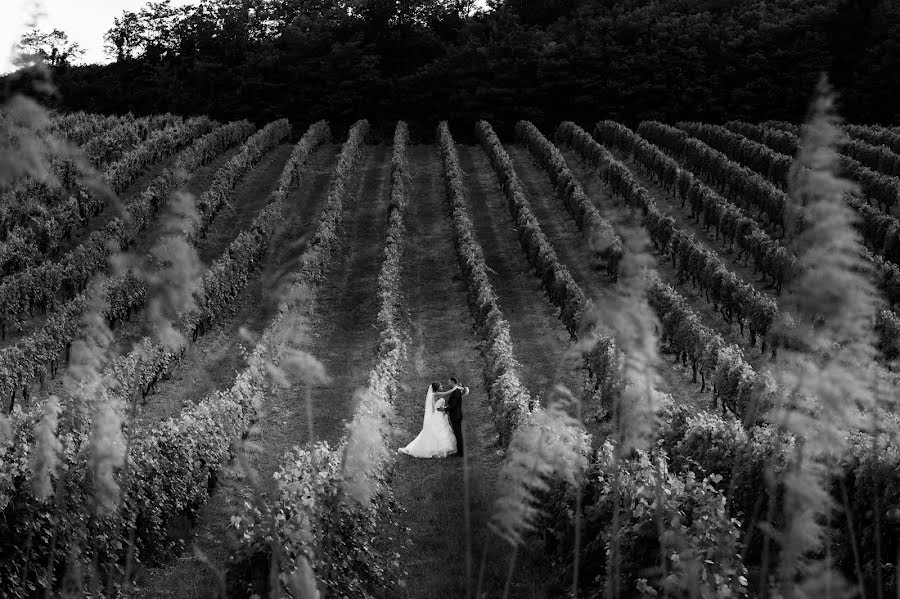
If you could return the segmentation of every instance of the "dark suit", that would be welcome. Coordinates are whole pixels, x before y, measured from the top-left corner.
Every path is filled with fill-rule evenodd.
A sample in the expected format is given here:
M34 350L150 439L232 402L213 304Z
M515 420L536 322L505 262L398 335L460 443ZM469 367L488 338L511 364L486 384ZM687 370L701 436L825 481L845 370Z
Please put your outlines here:
M446 410L457 444L457 454L462 457L464 450L462 428L462 421L463 417L462 410L463 391L459 388L457 388L447 397Z

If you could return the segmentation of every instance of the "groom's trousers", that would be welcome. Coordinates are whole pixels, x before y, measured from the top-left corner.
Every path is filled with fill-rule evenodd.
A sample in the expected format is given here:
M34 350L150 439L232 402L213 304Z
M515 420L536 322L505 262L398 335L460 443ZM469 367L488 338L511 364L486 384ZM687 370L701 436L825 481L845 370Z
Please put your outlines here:
M457 455L462 456L464 452L463 436L462 431L462 419L458 420L451 420L451 425L453 433L456 439L457 447Z

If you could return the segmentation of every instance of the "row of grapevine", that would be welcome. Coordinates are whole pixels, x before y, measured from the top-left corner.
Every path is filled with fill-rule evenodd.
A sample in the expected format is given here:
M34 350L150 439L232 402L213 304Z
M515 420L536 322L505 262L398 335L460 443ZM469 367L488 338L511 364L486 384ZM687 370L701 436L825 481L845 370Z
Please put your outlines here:
M858 139L851 139L842 144L841 149L842 153L863 165L878 177L875 182L882 185L892 182L897 185L896 179L900 176L900 156L885 145L874 145ZM867 173L868 178L874 178L873 174Z
M81 318L88 306L89 296L88 292L80 292L47 319L42 328L11 346L0 350L0 397L14 397L17 390L21 390L25 399L34 380L55 374L60 353L68 350L78 331ZM104 282L108 305L103 315L112 322L124 319L143 305L147 291L145 282L133 274L128 273ZM245 121L227 125L202 138L181 156L181 165L196 165L210 160L216 155L246 138L255 128ZM169 193L184 183L187 170L168 172L160 177L158 186L151 186L156 192L142 194L141 199L130 206L128 224L135 229L147 227ZM246 172L267 147L275 145L287 134L282 125L261 130L254 138L257 149L256 156L241 151L223 167L237 176L238 172ZM234 185L237 179L227 181L220 181L220 185ZM105 254L101 266L106 262Z
M791 156L775 151L767 145L753 140L719 125L700 122L678 122L675 126L693 137L698 139L712 148L721 152L729 158L754 170L763 175L782 189L786 190L790 170L793 160Z
M300 177L310 158L317 148L331 139L331 133L326 121L319 121L310 127L295 147L267 204L246 228L237 235L223 252L204 273L195 292L196 308L181 316L176 328L193 340L205 334L217 323L230 316L236 309L236 301L269 248L269 242L277 223L281 221L287 192ZM158 382L168 377L177 368L186 350L186 346L174 349L148 335L130 353L114 361L110 366L113 379L117 381L121 394L143 399L153 392Z
M11 207L4 212L2 224L4 232L14 226L28 224L27 215L19 213L27 209L50 208L54 205L67 200L70 194L77 201L92 201L80 195L98 194L97 185L112 186L117 193L130 183L137 174L133 169L142 169L154 155L161 153L163 157L175 151L172 147L183 143L184 134L201 128L201 135L217 124L203 116L182 121L173 117L148 117L128 122L115 128L122 135L130 138L123 140L100 135L90 143L96 144L96 151L116 143L124 150L115 162L107 165L99 182L89 181L85 183L78 180L86 170L91 171L78 150L68 150L58 155L49 156L48 160L56 170L56 179L61 179L62 185L53 185L52 181L26 180L4 198Z
M607 274L615 280L618 274L618 268L624 249L621 239L617 236L611 223L602 217L585 192L575 176L567 166L564 158L557 148L530 121L519 121L516 125L516 134L548 174L557 192L570 214L575 220L582 233L597 256L598 262L605 265Z
M336 167L336 174L330 185L325 207L321 216L316 232L306 250L300 270L301 277L317 284L324 278L332 257L342 242L343 208L344 204L350 197L351 174L355 168L366 137L369 131L369 122L363 118L351 128Z
M877 252L896 264L900 263L900 237L897 232L900 227L900 219L890 215L869 205L865 202L851 195L847 195L844 200L862 217L856 226L866 244L871 246ZM764 139L771 131L760 126L736 121L728 124L743 134L759 139ZM886 279L892 276L890 272L884 272L885 267L890 268L882 262L875 263L880 279ZM791 139L796 148L799 144L799 140L790 133L780 131L781 136ZM893 290L882 288L890 296L889 300L891 305L895 304L897 296ZM848 161L844 159L842 164Z
M792 162L790 155L797 154L800 143L799 138L783 132L783 137L791 139L795 149L789 155L774 151L771 147L721 126L703 123L679 123L678 127L734 160L764 175L783 189L787 189L788 177ZM888 210L900 201L900 180L892 176L877 172L860 163L855 157L868 157L878 153L877 149L862 142L851 140L841 146L840 165L842 174L858 183L864 196L868 199L873 200L883 209ZM872 158L876 162L881 158Z
M549 560L561 584L569 584L573 561L572 548L580 537L578 593L566 596L602 597L606 594L620 593L624 597L692 597L734 599L747 597L749 573L741 544L742 524L728 513L727 494L716 482L719 476L698 471L670 469L668 456L660 450L620 449L611 437L598 447L581 485L568 487L544 502L548 513L542 520L543 559ZM577 518L574 508L580 498L584 516Z
M636 134L625 126L613 121L598 122L593 135L605 145L627 153L636 160L640 169L670 193L674 190L681 199L683 207L688 202L694 218L698 220L702 213L707 228L714 224L716 239L721 232L724 241L739 248L738 260L742 255L753 260L755 270L769 276L778 294L783 285L798 268L797 258L762 229L755 220L747 216L737 207L710 188L654 145Z
M856 222L856 226L865 242L872 247L874 251L895 264L900 264L900 219L887 214L868 204L862 200L848 194L843 200L862 217Z
M684 362L689 360L692 370L693 382L697 382L697 374L701 375L701 392L705 390L708 378L714 389L714 407L721 398L723 414L728 409L752 422L763 414L759 406L754 405L754 398L758 396L754 391L757 375L753 368L747 363L740 348L732 344L728 344L714 331L705 326L700 319L687 304L684 298L671 287L655 279L648 292L648 301L659 317L662 328L662 340L669 345Z
M860 245L860 250L861 254L866 261L872 265L875 276L875 283L879 290L884 294L890 308L893 309L900 303L900 265L886 260L881 256L876 255Z
M790 170L793 160L791 156L775 151L767 145L750 139L719 125L700 122L677 122L676 127L691 136L701 141L713 149L723 153L726 157L759 173L767 178L781 189L786 190Z
M391 515L392 497L386 478L397 453L388 447L401 366L406 356L405 334L401 327L402 297L402 261L405 245L405 216L408 203L409 174L406 153L408 130L405 123L399 122L395 131L391 164L391 201L382 263L377 284L379 341L374 361L347 432L333 448L328 442L307 443L304 448L294 447L277 472L278 492L273 505L265 505L263 511L254 508L240 516L238 531L242 541L229 566L228 576L231 593L254 592L253 562L261 559L278 561L269 570L279 572L281 589L270 589L270 593L290 593L298 587L314 588L318 580L323 594L347 597L367 597L393 588L393 582L386 569L392 559L375 548L370 541ZM280 549L276 559L269 550L274 539ZM310 568L305 572L298 565L305 562ZM303 499L310 496L316 498L311 502Z
M658 146L683 163L691 170L706 178L711 184L739 201L744 209L755 208L768 220L769 225L774 227L783 226L783 218L788 199L784 193L761 175L731 160L724 154L714 149L674 127L654 121L644 121L639 125L637 133L650 142Z
M192 230L187 232L188 238L194 241L203 238L219 212L227 203L237 184L259 161L266 153L285 141L291 135L291 126L287 119L280 119L267 125L258 136L251 137L238 153L217 171L209 188L201 194L197 202L199 219Z
M634 506L626 497L623 517L632 522L636 530L646 524L646 513L640 510L642 477L655 477L654 465L637 460L624 463L611 459L611 454L601 451L586 473L588 481L583 502L587 509L598 509L612 501L608 479L604 483L604 475L614 467L617 474L615 485L627 494L633 493ZM724 510L721 493L713 492L709 481L703 480L701 492L693 492L691 483L693 478L666 476L664 483L667 487L667 505L675 513L689 513L693 510L704 510L706 524L711 528L735 527L735 523L729 522ZM599 558L596 547L605 552L609 542L609 531L604 524L598 528L582 523L585 528L584 538L590 540L584 544L581 555L584 571L581 578L585 589L602 589L602 571L591 566ZM715 565L708 561L704 564L705 576L716 577L715 589L720 592L726 585L731 588L741 588L740 575L745 572L740 563L740 558L720 545L718 549L724 553L716 556ZM554 496L544 507L550 512L548 526L555 527L557 539L568 538L575 526L571 509L572 497L558 498ZM556 155L560 158L552 162L535 155L545 168L570 173L558 151L538 131L520 124L517 128L520 138L526 138L526 146L537 142L529 141L526 136L544 139L542 152L548 155ZM717 381L721 389L729 388L730 381L740 370L724 359L718 364ZM554 542L549 558L558 561L563 571L568 571L571 558L570 550L556 555L561 546ZM704 544L704 533L699 531L682 531L685 537L690 537L701 554L711 556ZM578 226L578 212L570 209L570 214ZM716 505L718 509L699 508L701 504ZM617 378L614 371L604 373L606 377ZM634 555L632 559L641 560L646 557ZM525 451L537 451L534 447L529 446ZM572 547L571 543L564 543L561 547ZM610 354L616 350L609 343ZM634 476L634 481L630 482L629 476Z
M602 406L608 406L607 399L619 390L624 383L621 376L621 355L616 348L614 340L592 325L585 326L584 316L590 312L592 303L564 265L547 239L531 209L512 162L489 123L480 120L476 126L476 137L480 140L488 155L506 196L508 208L515 222L522 248L529 262L535 270L552 304L560 309L560 316L573 339L580 339L589 350L585 351L584 364L592 397Z
M482 354L485 361L484 380L494 424L502 447L507 447L514 431L533 408L535 401L519 378L522 367L515 357L509 325L498 304L498 297L490 281L487 264L466 206L465 180L454 141L447 122L443 121L439 124L438 135L443 163L447 201L450 205L455 242L460 268L466 283L468 300L477 332L484 342Z
M42 156L47 172L41 177L27 177L16 181L9 191L3 194L4 211L0 215L0 223L4 224L3 233L8 229L8 223L15 220L11 211L24 208L27 200L32 200L31 207L47 207L60 200L64 193L76 187L80 175L90 173L93 169L86 161L84 148L70 146L71 141L66 138L68 131L56 132L52 128L40 129L35 133L43 141ZM108 146L119 149L118 154L145 140L151 131L171 126L182 124L182 119L170 115L159 117L147 117L127 120L107 119L99 117L87 120L84 124L90 129L91 135L85 143L96 151L101 151Z
M763 521L785 522L784 487L780 482L773 489L769 473L784 471L798 450L797 439L769 424L745 429L737 419L723 417L685 405L668 407L661 419L662 425L658 433L660 444L670 457L669 466L674 472L685 473L699 470L720 478L716 486L728 492L728 512L740 520L748 534L745 560L754 563L762 562L761 547L765 533L753 530ZM842 454L834 457L834 469L826 486L831 492L833 504L842 508L832 511L828 538L830 560L852 581L864 575L865 588L876 588L876 581L886 582L893 574L894 565L882 556L896 555L899 539L885 523L892 507L900 504L900 487L896 484L900 461L900 447L897 442L900 423L895 415L881 415L877 433L856 430L848 434L848 447Z
M48 112L49 119L43 124L46 129L55 135L64 137L78 145L85 143L90 137L82 140L75 139L73 135L77 136L83 130L109 129L118 125L135 119L134 115L130 113L123 115L104 115L97 113L90 113L82 111L77 111L63 114Z
M15 459L3 459L4 470L0 478L0 506L5 516L0 522L0 596L14 596L26 587L55 588L56 572L64 569L68 559L77 559L82 564L115 564L127 554L139 561L165 552L170 545L167 527L173 518L193 515L207 501L210 485L229 457L233 443L245 435L258 415L258 409L269 384L269 365L278 362L287 316L304 307L306 298L290 292L249 356L246 368L240 372L231 388L216 391L172 419L129 427L125 467L114 470L119 500L98 511L84 499L93 495L88 432L92 423L83 419L70 423L59 437L63 445L60 455L61 465L56 498L42 499L33 496L28 481L28 464L32 443L6 443L3 448L7 455L15 451ZM26 581L24 567L31 554L55 556L55 563L32 564ZM121 400L107 388L94 401L111 403L117 411L123 409ZM81 556L72 557L70 548L84 538L105 540L101 546L80 542ZM298 171L292 163L282 180L289 185ZM268 210L269 229L278 221L279 211ZM310 135L321 135L323 127L319 123ZM19 540L32 537L33 541L27 548ZM54 523L54 512L67 516ZM268 243L268 235L262 235L258 242ZM78 417L77 410L62 417ZM279 196L282 200L288 188L282 188ZM51 538L56 550L50 550Z
M133 198L126 204L124 214L113 219L102 228L91 233L84 242L72 249L57 262L45 262L9 276L0 283L0 331L5 336L7 328L27 313L32 314L36 307L46 312L58 301L66 301L84 289L91 277L105 267L108 259L115 249L127 249L150 224L169 195L184 180L185 174L247 137L250 126L245 122L227 127L220 136L215 132L197 141L174 166L153 180L143 193ZM283 120L278 126L278 138L274 137L271 131L259 138L269 148L283 139L289 134L289 125ZM261 156L262 148L250 148L260 150L251 163L242 153L225 166L237 164L242 168L249 168Z
M874 146L886 146L892 153L900 154L900 134L886 127L867 125L860 125L844 124L843 128L852 138L860 140Z
M558 127L557 138L573 147L592 164L602 168L601 176L614 193L624 198L626 202L641 209L645 216L645 225L653 242L663 254L668 254L680 276L690 279L704 291L706 298L729 324L736 321L743 335L745 320L749 326L751 345L755 345L758 336L765 351L767 334L778 313L776 302L742 280L723 264L717 255L704 247L693 235L675 226L675 219L666 215L659 209L647 190L636 181L627 168L585 131L573 123L565 122Z
M664 306L678 308L678 312L669 314L659 311L658 315L662 323L670 327L663 333L674 345L679 354L691 360L695 375L699 372L703 376L701 389L705 388L706 374L713 377L714 395L732 410L741 410L749 403L745 384L739 384L743 377L754 371L743 358L741 350L735 346L726 346L717 334L705 327L687 306L685 300L672 289L654 281L655 302L651 299L651 304L660 309ZM631 205L640 207L648 218L648 229L653 237L655 231L665 230L665 226L652 224L666 221L657 207L649 192L639 184L628 169L585 131L572 122L562 122L557 130L556 138L573 148L589 163L600 168L600 176L612 193L622 198ZM763 321L750 324L759 335L764 336L769 326ZM668 218L670 228L672 219Z
M4 196L2 216L4 220L2 226L7 235L0 245L0 272L5 276L39 263L55 250L76 228L84 226L90 218L103 210L108 202L100 181L81 180L84 167L77 165L74 160L65 160L62 166L66 168L68 181L59 189L53 189L45 181L27 180ZM212 125L206 120L174 126L153 135L161 140L178 136L177 145L164 150L165 154L173 152L186 143L208 131ZM101 177L105 177L117 167L115 162ZM139 174L139 170L132 173L132 182Z
M65 194L73 191L77 186L79 177L89 177L95 174L93 168L87 163L80 148L71 146L46 129L40 129L34 133L41 142L40 149L42 159L45 167L42 172L13 180L3 187L0 215L0 239L14 226L28 224L28 217L30 213L45 211L54 204L65 199ZM105 120L97 119L91 123L94 127L92 139L94 143L109 131L104 126ZM109 122L110 129L128 129L135 120L121 122Z
M791 157L795 155L797 151L796 139L794 135L788 132L778 129L768 128L762 125L736 120L725 123L724 127L751 140L765 145L780 153Z
M798 124L780 120L769 120L761 122L761 125L766 128L784 132L796 136L800 135L801 130L801 126Z
M135 120L134 116L130 114L119 116L105 116L97 114L80 113L77 118L64 123L53 119L50 127L51 131L76 146L82 146L97 136L118 126Z
M147 140L155 131L182 124L181 119L169 114L164 114L136 119L109 130L100 135L95 137L81 147L82 154L94 167L99 168L117 161L123 157L125 153L129 151L140 143Z
M792 161L788 156L779 153L768 147L718 126L699 123L680 123L679 127L704 142L724 151L729 156L751 166L756 162L755 170L769 168L784 171L785 177ZM858 227L864 239L886 258L900 264L900 224L896 218L885 214L853 196L847 195L844 200L862 217ZM879 344L885 355L889 357L894 354L893 348L897 342L893 336L896 315L889 311L881 310L875 326L879 336ZM894 268L885 265L883 261L875 261L869 256L879 274L881 289L891 296L890 305L894 305L897 295L887 283L893 278ZM753 133L753 127L743 123L735 122L737 127ZM789 132L777 131L784 138L794 138ZM757 134L770 134L771 130L760 128Z
M480 120L476 125L476 136L484 148L499 179L511 214L515 222L521 244L529 261L535 269L553 303L562 309L560 316L571 336L576 337L588 298L559 259L554 249L545 235L531 209L512 162L489 123Z
M877 337L877 348L882 355L889 361L893 361L900 357L900 318L893 310L882 308L877 310L874 328Z
M43 261L43 257L57 248L75 229L84 225L88 220L103 211L109 201L105 191L93 189L88 185L81 185L79 189L66 200L51 207L34 227L16 226L5 243L15 245L21 242L26 247L14 247L5 251L0 248L0 255L13 256L36 256L35 264L26 264L25 270L38 269L37 273L23 274L26 278L33 278L39 271L54 268L48 263ZM141 173L148 165L158 162L212 130L212 124L206 117L191 120L180 126L175 126L156 132L144 143L125 154L121 160L110 166L104 175L104 180L117 194L125 190ZM8 320L8 302L21 301L21 297L16 297L15 291L21 284L6 277L2 284L12 286L0 288L0 319ZM2 264L3 270L10 271L11 264ZM10 287L14 292L10 296Z

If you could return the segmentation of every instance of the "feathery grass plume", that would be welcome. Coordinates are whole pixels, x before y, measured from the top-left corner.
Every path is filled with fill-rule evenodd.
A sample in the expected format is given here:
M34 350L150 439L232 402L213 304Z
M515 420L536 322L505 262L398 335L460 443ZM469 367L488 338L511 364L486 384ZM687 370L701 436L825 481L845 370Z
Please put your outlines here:
M108 301L106 295L107 288L102 282L94 281L90 285L87 301L87 307L80 321L80 336L73 342L70 357L70 362L63 385L71 398L79 399L83 406L89 408L93 402L93 397L99 393L103 384L102 373L109 356L109 349L113 337L104 316L108 308Z
M330 383L330 379L323 364L310 353L285 345L273 347L274 355L272 360L266 362L265 366L270 375L277 384L284 388L291 388L291 377L307 385L324 384Z
M846 445L845 432L852 427L863 427L862 413L873 406L871 368L875 355L873 328L876 293L858 249L859 237L853 225L853 214L841 198L856 189L853 184L836 176L839 163L835 147L843 140L831 90L823 77L808 125L803 126L803 143L792 171L790 190L804 228L797 228L793 243L805 268L788 286L787 304L796 324L790 328L780 321L780 334L788 346L774 366L777 380L789 391L784 404L771 412L768 419L795 434L799 441L793 462L784 472L786 529L782 531L779 576L783 593L789 597L813 584L815 557L822 549L827 516L832 506L828 485L828 464Z
M625 452L631 449L646 449L652 442L658 409L655 390L659 379L655 366L658 362L657 339L658 320L647 300L647 290L651 283L646 272L653 267L654 260L646 250L649 242L647 234L636 228L628 228L619 232L625 250L619 265L618 284L610 298L598 301L596 310L599 323L615 340L615 344L623 356L622 376L625 382L623 389L614 399L613 414L619 444Z
M0 411L0 446L12 441L13 436L12 429L12 425L8 416Z
M92 417L92 427L89 443L89 468L93 475L94 498L99 509L112 509L118 500L119 489L115 479L115 469L124 463L124 441L121 428L122 422L120 400L109 393L102 375L112 340L112 334L103 316L108 306L105 285L96 281L91 284L88 296L88 307L81 320L81 334L73 344L70 364L64 384L69 395L78 402L79 407Z
M320 594L316 585L316 580L315 575L307 557L301 554L296 558L296 569L289 573L283 575L286 579L286 585L290 592L292 599L318 599Z
M490 529L513 546L521 544L525 533L532 529L538 516L537 495L549 488L547 481L551 476L558 477L573 485L587 466L586 451L590 446L590 442L580 422L569 414L563 402L554 400L546 409L538 409L530 413L513 434L497 483L498 495L489 524Z
M3 109L7 117L0 120L0 184L7 184L19 178L28 176L40 181L49 181L53 178L45 156L49 148L37 131L46 127L49 123L49 117L44 109L35 101L22 95L16 95L4 104Z
M149 285L148 317L155 327L161 344L173 351L181 348L185 342L184 336L171 323L196 308L195 292L200 286L202 267L196 248L187 240L193 233L200 219L192 194L176 191L169 200L167 213L163 220L161 236L150 252L160 265L158 269L145 271L143 275Z
M119 486L115 479L115 470L123 465L125 460L125 442L122 432L122 423L120 399L105 393L96 399L93 415L93 422L90 441L89 466L92 473L94 497L98 510L112 510L119 500Z
M378 394L369 389L358 389L355 394L355 402L359 407L354 410L354 417L348 426L348 436L343 459L343 473L345 481L345 488L350 496L364 506L370 506L377 490L371 474L384 462L390 451L380 430L382 421L381 414L390 410L390 406L378 405L384 403Z
M62 445L56 436L60 406L57 396L51 394L43 403L43 415L35 431L35 442L30 461L30 468L32 475L32 486L35 497L41 500L45 500L53 494L53 486L51 478L56 472L59 461L59 454L62 450Z

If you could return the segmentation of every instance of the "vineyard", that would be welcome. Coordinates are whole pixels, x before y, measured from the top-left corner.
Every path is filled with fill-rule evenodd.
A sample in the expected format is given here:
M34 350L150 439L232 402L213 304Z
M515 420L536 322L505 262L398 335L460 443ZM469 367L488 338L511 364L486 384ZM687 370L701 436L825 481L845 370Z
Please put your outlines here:
M483 120L465 132L442 122L428 139L414 139L403 121L383 140L365 119L338 133L328 122L219 123L204 117L56 114L35 125L10 114L1 116L5 135L33 153L0 187L0 597L575 597L799 597L832 586L840 596L887 597L900 593L900 413L895 406L900 333L900 128L842 124L827 141L828 124L757 123L643 122L634 128L610 120L545 129L523 119L505 136ZM426 385L453 376L473 389L464 401L465 458L421 461L396 452L420 431ZM828 278L824 263L844 268L847 279ZM864 297L850 316L842 294Z

